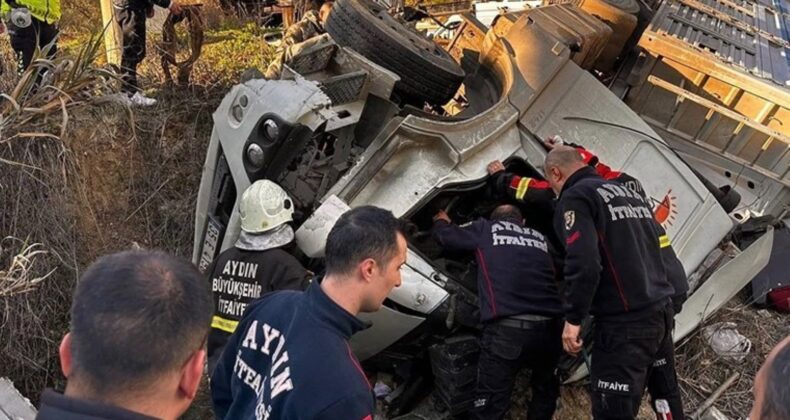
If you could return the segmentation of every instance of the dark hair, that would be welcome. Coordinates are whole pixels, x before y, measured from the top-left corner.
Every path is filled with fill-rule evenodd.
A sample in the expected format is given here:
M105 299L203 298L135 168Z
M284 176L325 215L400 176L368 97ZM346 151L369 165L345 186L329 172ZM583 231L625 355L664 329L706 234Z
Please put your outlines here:
M178 370L201 345L208 333L213 312L213 303L208 283L190 262L158 252L142 251L128 251L102 257L89 267L77 284L71 309L71 325L73 369L71 379L77 379L99 395L111 395L145 387L166 372Z
M765 387L761 417L766 420L771 420L790 419L790 381L787 380L790 378L790 344L785 344L776 354L771 363L766 370L765 383Z
M496 207L491 214L491 220L510 219L515 219L519 221L523 219L522 213L520 211L516 206L508 204L504 204Z
M359 263L365 259L372 258L379 264L383 265L389 262L397 252L397 233L403 234L402 225L393 215L390 211L372 206L363 206L352 209L341 216L331 230L326 240L326 274L343 274L348 273Z

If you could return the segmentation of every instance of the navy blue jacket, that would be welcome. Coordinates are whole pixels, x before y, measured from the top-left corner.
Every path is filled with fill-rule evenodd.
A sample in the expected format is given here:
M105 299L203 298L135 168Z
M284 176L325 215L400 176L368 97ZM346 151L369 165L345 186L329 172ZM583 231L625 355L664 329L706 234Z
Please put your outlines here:
M598 317L631 313L637 314L667 300L675 292L668 280L660 248L659 233L651 208L643 196L615 182L605 180L591 167L585 167L570 176L561 192L555 215L555 228L565 243L564 278L566 282L566 321L578 325L589 312Z
M374 413L375 403L371 388L347 341L352 334L365 328L365 324L332 301L315 280L306 292L282 291L269 294L249 306L224 350L211 381L212 398L216 416L220 419L243 419L266 418L270 420L293 419L371 420Z
M124 409L120 407L98 402L75 398L66 396L51 389L46 389L41 397L41 405L35 419L40 420L152 420L158 420L158 419L135 412Z
M555 279L554 261L550 252L545 237L535 230L524 226L517 220L490 220L480 219L471 224L461 227L439 220L435 222L432 233L442 247L449 250L474 250L478 265L477 279L480 302L481 321L486 322L515 315L528 314L551 316L562 316L562 307Z

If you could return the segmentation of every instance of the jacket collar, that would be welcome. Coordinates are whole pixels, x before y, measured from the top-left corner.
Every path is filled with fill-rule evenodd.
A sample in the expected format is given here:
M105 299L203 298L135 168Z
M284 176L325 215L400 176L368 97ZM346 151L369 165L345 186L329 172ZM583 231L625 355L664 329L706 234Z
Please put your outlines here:
M570 176L563 186L560 195L577 183L583 179L592 178L597 178L601 179L600 175L596 171L593 167L585 166L574 173Z
M348 339L355 333L369 327L369 324L367 324L344 309L328 297L320 287L319 281L313 281L306 292L307 299L311 312L318 320L337 333Z
M42 395L41 402L41 407L38 414L37 419L56 419L60 420L79 419L89 418L98 420L102 419L123 420L156 420L156 418L148 416L118 407L101 403L70 397L57 392L51 389L46 389Z

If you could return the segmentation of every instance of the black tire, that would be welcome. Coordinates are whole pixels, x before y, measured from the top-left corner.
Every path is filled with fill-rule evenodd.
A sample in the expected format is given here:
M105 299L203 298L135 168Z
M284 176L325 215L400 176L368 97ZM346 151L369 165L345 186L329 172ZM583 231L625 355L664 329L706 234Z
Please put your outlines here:
M390 15L387 10L369 0L338 0L334 4L325 26L327 31L338 45L350 48L374 62L396 73L402 79L395 85L395 90L410 103L420 105L424 102L441 105L451 99L458 89L464 78L464 72L449 54L432 41L404 26Z

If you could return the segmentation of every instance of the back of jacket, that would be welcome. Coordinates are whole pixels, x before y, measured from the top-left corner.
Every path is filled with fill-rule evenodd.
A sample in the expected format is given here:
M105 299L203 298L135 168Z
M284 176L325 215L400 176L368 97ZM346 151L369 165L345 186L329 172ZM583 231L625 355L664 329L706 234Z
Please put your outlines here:
M232 247L220 254L209 269L209 278L214 299L215 310L208 341L208 353L209 359L224 346L229 336L233 333L247 306L267 293L277 290L304 290L307 286L309 278L308 273L294 257L283 250L278 248L261 251L248 251Z
M515 315L530 314L555 317L562 315L562 307L555 279L554 262L545 237L535 230L521 225L517 220L498 220L492 221L481 219L461 227L442 221L436 221L433 230L433 235L444 248L451 250L465 250L474 252L478 265L477 281L480 304L481 321L486 322Z
M642 196L616 182L606 181L597 174L593 168L586 167L573 174L568 180L561 193L555 218L555 227L565 242L564 278L566 282L566 319L577 326L588 313L599 317L631 313L636 314L669 298L675 292L668 280L660 249L659 232L650 206Z

